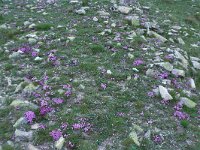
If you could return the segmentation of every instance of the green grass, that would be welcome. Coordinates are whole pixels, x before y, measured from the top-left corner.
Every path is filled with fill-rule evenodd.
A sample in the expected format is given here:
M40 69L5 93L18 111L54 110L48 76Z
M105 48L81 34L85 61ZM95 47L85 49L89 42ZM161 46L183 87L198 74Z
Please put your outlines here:
M189 124L190 123L186 120L183 120L179 123L185 128L187 128Z
M52 24L43 23L41 24L37 24L35 27L36 30L39 31L46 31L51 29L52 25Z

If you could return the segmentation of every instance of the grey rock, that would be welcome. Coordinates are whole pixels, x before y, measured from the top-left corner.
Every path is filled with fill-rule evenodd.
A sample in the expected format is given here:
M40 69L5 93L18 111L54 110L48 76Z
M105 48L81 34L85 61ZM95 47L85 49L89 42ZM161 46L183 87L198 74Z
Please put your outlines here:
M159 63L156 63L154 64L158 65L162 67L168 71L172 71L173 69L173 65L168 62L163 62Z
M169 93L167 89L165 87L161 86L159 86L159 92L162 98L166 100L172 100L173 98Z
M125 6L118 6L118 11L124 14L129 14L129 12L133 9L131 7Z
M185 97L181 97L180 99L181 103L182 103L189 108L194 108L197 104L191 100Z
M29 143L27 146L27 150L40 150L34 146L33 145Z
M192 61L193 67L196 69L200 69L200 63L196 61Z
M65 139L62 137L60 137L58 141L55 142L55 147L59 150L61 150L65 142Z
M183 70L177 69L173 69L172 71L172 75L173 74L177 76L185 77L185 71Z
M29 38L28 40L29 44L36 44L37 42L38 41L34 38Z
M175 49L175 54L174 52L175 58L176 58L182 61L181 62L181 63L184 68L187 69L189 64L187 60L181 53L176 50Z
M23 117L22 117L18 119L13 126L14 127L16 128L25 123L26 123L26 119Z
M38 106L28 101L16 100L12 101L13 102L9 105L11 106L16 107L29 107L33 109L38 109Z
M159 40L164 43L165 42L168 40L164 37L153 31L149 31L149 35L152 35L153 36Z
M21 56L20 52L14 52L10 55L9 56L10 59L15 59L21 57Z
M190 78L188 82L190 87L190 88L195 89L196 87L194 79Z
M125 20L127 20L131 25L136 27L140 25L140 23L139 16L135 16L137 15L133 16L127 16L126 15Z
M29 131L27 132L16 129L15 132L15 137L24 138L30 140L32 140L33 136L33 131Z

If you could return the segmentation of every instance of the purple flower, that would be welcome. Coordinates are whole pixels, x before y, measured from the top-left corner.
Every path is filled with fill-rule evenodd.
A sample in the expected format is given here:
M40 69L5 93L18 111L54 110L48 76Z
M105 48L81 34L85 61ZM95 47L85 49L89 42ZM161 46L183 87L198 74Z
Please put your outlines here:
M50 136L52 136L55 141L60 140L58 139L62 136L62 132L60 130L56 129L57 130L54 130L50 132Z
M161 102L161 103L166 105L169 104L169 100L165 99L164 98Z
M68 89L65 93L65 94L68 98L72 93L71 89Z
M153 137L153 141L156 143L161 143L162 141L162 139L160 135L156 135Z
M162 73L158 75L161 79L165 79L168 78L168 73L164 72L165 73Z
M81 129L82 127L83 126L79 123L76 123L72 125L72 128L75 130Z
M183 112L179 111L175 111L174 114L174 116L181 120L186 119L190 118L189 117L189 115Z
M39 124L39 128L41 129L45 129L47 127L43 124Z
M48 55L48 61L49 61L53 62L57 60L57 59L56 55L55 57L52 53Z
M135 60L133 64L134 66L138 66L144 63L143 60L139 59Z
M147 93L148 96L152 98L153 97L155 96L154 92L151 91Z
M62 122L61 127L64 131L67 127L68 126L67 123L63 123Z
M103 83L101 83L101 87L104 91L107 87L107 85Z
M164 58L168 60L172 60L173 58L173 56L171 55L166 55Z
M27 111L26 113L25 111L24 117L25 115L25 119L26 119L28 123L32 123L33 119L37 118L36 117L34 112L32 111Z
M34 51L32 53L32 57L37 57L38 56L38 52Z
M60 98L55 98L51 99L57 104L60 104L64 102L64 100Z
M54 109L48 106L42 106L44 107L40 107L40 113L41 115L45 115L53 110Z
M33 50L32 49L30 46L26 45L22 46L24 47L19 48L19 52L24 53L29 53Z

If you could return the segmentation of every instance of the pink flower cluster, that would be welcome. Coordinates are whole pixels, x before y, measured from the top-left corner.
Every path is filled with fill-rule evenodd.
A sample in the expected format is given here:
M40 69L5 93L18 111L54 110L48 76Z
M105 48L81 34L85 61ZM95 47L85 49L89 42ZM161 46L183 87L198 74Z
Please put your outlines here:
M34 121L32 120L36 118L36 117L35 113L32 111L28 111L26 112L25 112L24 116L28 123L32 123Z
M50 136L52 136L52 137L55 141L60 140L58 139L62 136L62 132L60 130L56 129L50 132Z

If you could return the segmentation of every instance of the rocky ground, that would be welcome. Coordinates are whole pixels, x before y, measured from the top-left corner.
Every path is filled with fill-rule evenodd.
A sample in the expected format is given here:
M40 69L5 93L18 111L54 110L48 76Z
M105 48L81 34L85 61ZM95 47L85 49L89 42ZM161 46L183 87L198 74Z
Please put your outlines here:
M200 94L200 12L200 0L187 1L175 0L65 0L2 0L0 4L0 107L0 150L51 150L56 149L107 150L195 150L199 148L200 130L199 126L200 112L199 98Z

